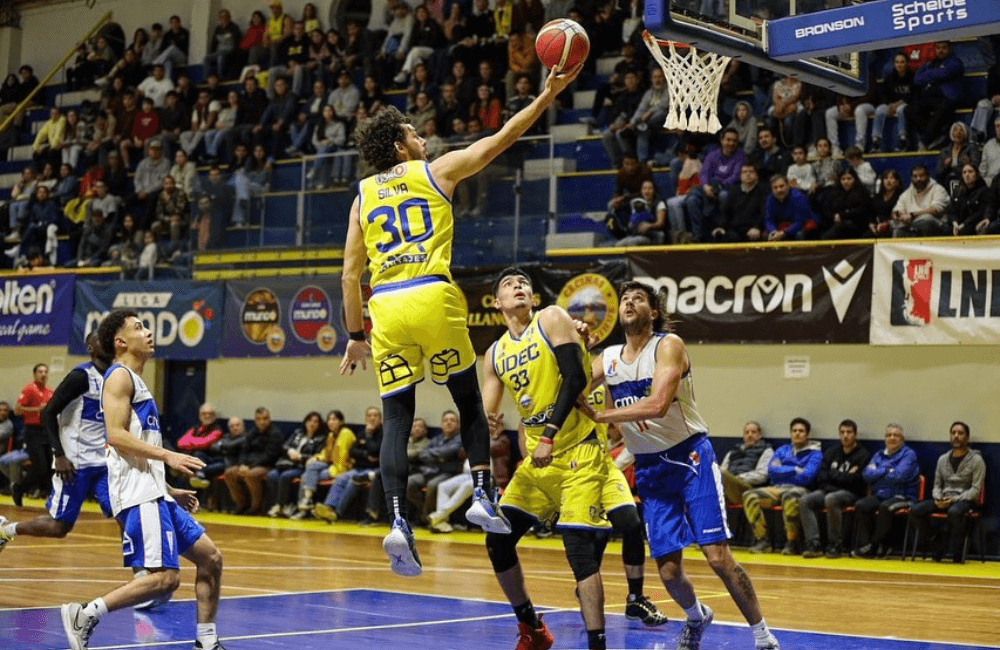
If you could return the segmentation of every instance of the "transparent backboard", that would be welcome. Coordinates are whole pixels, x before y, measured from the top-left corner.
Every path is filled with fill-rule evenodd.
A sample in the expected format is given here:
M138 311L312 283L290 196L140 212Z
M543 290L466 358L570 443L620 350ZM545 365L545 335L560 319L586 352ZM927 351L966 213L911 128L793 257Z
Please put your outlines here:
M867 86L867 52L852 52L838 55L806 58L790 61L776 61L766 54L764 22L787 17L829 10L857 3L850 0L647 0L645 7L646 29L660 39L680 41L700 48L739 58L747 63L797 77L803 81L851 95L862 94Z

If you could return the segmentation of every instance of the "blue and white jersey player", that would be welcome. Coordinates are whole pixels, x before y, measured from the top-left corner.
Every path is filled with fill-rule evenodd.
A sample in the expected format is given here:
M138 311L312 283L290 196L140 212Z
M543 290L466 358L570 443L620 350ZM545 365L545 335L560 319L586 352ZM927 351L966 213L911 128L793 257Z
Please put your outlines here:
M655 558L666 589L688 616L677 650L698 650L703 632L713 619L712 610L700 603L682 565L683 548L696 541L753 630L756 648L775 650L780 647L764 620L749 576L731 555L720 472L708 436L708 427L696 409L691 363L682 339L667 331L666 311L661 308L655 288L641 282L625 282L620 289L619 320L626 334L626 344L609 347L592 362L593 388L606 382L609 394L608 407L602 412L593 414L595 421L619 425L628 450L635 455L636 483L643 505L651 556Z
M107 315L98 328L98 340L104 353L115 360L105 373L101 401L108 446L107 462L109 499L112 511L122 528L122 545L125 566L144 569L149 572L86 604L71 603L61 606L62 623L72 650L85 650L100 618L107 613L172 593L179 585L179 555L196 564L197 634L194 649L199 650L221 650L215 626L222 572L222 556L203 528L187 513L198 511L198 502L192 491L170 488L165 481L165 466L190 476L205 464L199 459L163 449L157 406L141 377L145 364L154 354L152 334L133 311L119 310Z

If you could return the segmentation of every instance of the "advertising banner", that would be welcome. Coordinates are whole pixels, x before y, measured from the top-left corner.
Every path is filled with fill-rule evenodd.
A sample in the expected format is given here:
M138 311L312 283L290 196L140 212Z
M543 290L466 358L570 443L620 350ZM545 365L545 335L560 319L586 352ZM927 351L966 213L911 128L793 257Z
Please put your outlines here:
M1000 343L1000 261L996 243L991 241L925 242L911 240L901 243L892 242L875 246L875 279L872 307L871 344L972 344L995 345Z
M618 326L618 308L617 289L619 284L628 278L628 264L621 261L588 264L567 264L559 265L531 263L519 266L531 276L537 309L554 304L564 307L573 317L587 322L598 337L600 346L623 342L624 338ZM468 321L471 339L477 354L484 354L506 329L502 316L493 306L492 283L501 269L499 268L471 273L456 272L454 278L466 298L469 314Z
M635 279L649 281L664 292L667 310L679 335L692 342L721 343L864 343L868 342L872 275L872 245L856 245L806 248L732 249L707 252L683 250L629 254Z
M70 327L73 311L73 299L75 274L53 275L7 276L0 279L0 346L66 345L70 338Z
M226 318L222 354L227 357L276 357L327 356L342 355L348 336L343 322L340 275L296 278L276 278L230 281L226 283Z
M71 354L86 355L85 338L109 311L116 309L133 309L153 333L157 359L194 360L218 358L221 346L222 336L224 286L222 282L200 282L171 280L159 282L101 282L77 281L70 347Z

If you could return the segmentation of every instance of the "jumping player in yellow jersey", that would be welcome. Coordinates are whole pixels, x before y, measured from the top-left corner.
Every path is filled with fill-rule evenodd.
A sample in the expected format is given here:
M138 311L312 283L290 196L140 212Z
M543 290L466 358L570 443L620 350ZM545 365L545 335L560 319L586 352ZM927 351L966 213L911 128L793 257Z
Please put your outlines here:
M575 407L590 380L582 341L568 312L554 305L533 313L533 293L530 280L520 269L508 268L501 272L494 284L494 306L503 314L508 330L488 351L484 363L484 407L489 415L491 428L502 428L501 404L505 386L516 403L524 430L525 450L530 454L514 473L499 504L512 525L510 535L488 534L486 544L499 583L520 622L518 650L545 650L553 644L553 638L535 611L526 590L516 551L517 542L535 523L552 519L557 513L567 557L577 583L577 592L591 650L604 650L606 646L600 563L607 532L612 528L602 509L603 492L608 479L607 453L592 420Z
M383 402L384 434L380 457L388 511L393 517L393 529L382 543L394 573L419 576L422 569L406 514L407 457L406 444L415 411L415 385L423 380L425 358L430 364L432 381L447 386L459 410L462 439L469 459L475 488L473 504L466 517L490 532L509 533L509 525L490 500L489 432L475 369L475 353L467 330L467 311L458 289L451 283L450 266L454 228L451 198L457 183L477 173L511 145L539 118L560 92L578 75L582 65L568 72L553 68L540 95L527 107L512 117L498 133L427 163L426 143L402 114L390 107L362 123L356 132L357 148L377 173L359 182L358 195L351 209L345 247L342 280L345 315L350 338L339 371L352 374L358 362L365 368L365 358L371 351ZM362 316L361 276L368 259L372 292L368 305L372 322L371 347L366 341Z

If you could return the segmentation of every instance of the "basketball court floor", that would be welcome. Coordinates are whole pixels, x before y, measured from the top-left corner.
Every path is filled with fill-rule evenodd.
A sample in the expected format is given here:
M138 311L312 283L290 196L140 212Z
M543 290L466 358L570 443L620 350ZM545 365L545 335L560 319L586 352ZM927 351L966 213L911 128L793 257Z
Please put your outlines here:
M516 645L516 622L493 577L480 533L463 533L441 536L417 532L426 573L413 580L391 574L379 545L387 527L363 528L349 523L327 524L203 514L198 516L226 557L218 629L228 650L360 648L509 649ZM752 576L767 619L786 650L950 650L960 648L1000 648L1000 566L973 561L963 566L929 562L818 560L751 555L736 553ZM122 566L117 526L88 507L74 531L64 541L19 537L0 554L0 648L7 650L49 650L66 648L57 606L62 602L90 600L130 577ZM169 649L191 647L194 633L193 567L182 561L182 585L172 602L153 612L118 611L102 619L91 640L91 649L132 648ZM555 649L586 648L586 637L573 595L573 581L557 537L543 540L526 539L520 552L532 598L556 638ZM674 649L683 614L662 589L651 560L647 565L646 592L672 620L666 626L649 629L622 616L626 587L617 543L610 544L603 568L609 648ZM716 610L716 622L704 636L704 650L752 648L752 637L726 593L695 547L687 551L687 568L703 601ZM19 520L38 513L42 502L26 502L35 508L16 509L2 497L0 513Z

